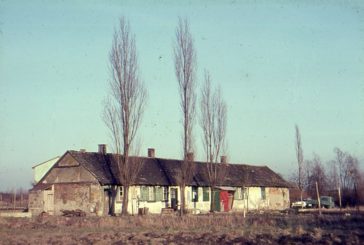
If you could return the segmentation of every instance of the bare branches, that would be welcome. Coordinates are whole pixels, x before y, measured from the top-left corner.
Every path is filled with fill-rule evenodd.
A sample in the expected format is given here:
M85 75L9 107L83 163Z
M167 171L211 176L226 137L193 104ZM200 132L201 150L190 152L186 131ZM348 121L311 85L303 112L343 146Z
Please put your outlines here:
M185 209L185 202L184 193L185 185L191 180L193 172L194 164L193 160L187 158L187 154L193 151L192 143L193 139L192 133L193 129L195 113L195 103L196 101L195 84L196 56L192 36L189 29L189 24L186 19L182 20L180 17L176 32L176 40L174 50L175 73L179 87L180 100L180 104L183 116L183 134L182 138L183 144L183 155L184 159L181 165L179 175L179 183L181 190L181 215Z
M189 30L189 24L187 20L182 20L180 17L178 26L176 30L176 41L174 51L175 71L179 88L179 92L181 101L180 104L183 115L183 126L184 134L183 138L184 146L184 155L186 156L187 152L192 152L192 134L195 112L195 103L196 101L195 84L196 57L193 41L191 34Z
M124 186L126 195L130 185L134 183L135 179L141 168L142 162L138 162L129 159L129 154L139 127L142 117L146 100L146 91L143 83L139 78L138 66L135 42L135 37L131 33L129 24L124 18L120 18L119 28L115 30L112 46L109 56L111 76L110 83L110 97L104 108L104 120L112 136L113 148L117 155L115 159L117 163L119 179L120 183ZM127 198L123 198L123 214L127 214Z
M211 187L213 187L224 178L225 172L223 166L217 166L218 158L221 152L225 147L226 130L227 112L227 107L225 102L222 97L220 86L212 94L211 83L211 77L208 71L205 71L205 82L201 90L200 111L201 111L200 124L203 134L203 143L206 156L206 163L208 176Z

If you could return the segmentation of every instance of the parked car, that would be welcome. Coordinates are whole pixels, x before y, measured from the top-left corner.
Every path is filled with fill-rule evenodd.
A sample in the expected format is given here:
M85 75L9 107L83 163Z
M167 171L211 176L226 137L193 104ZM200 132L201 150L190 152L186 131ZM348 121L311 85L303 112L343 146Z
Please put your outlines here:
M318 201L313 199L309 198L302 201L297 201L292 203L292 208L318 208ZM335 207L334 198L330 196L321 196L320 199L320 203L322 208L333 208Z
M291 207L294 208L306 208L306 204L307 205L305 200L301 201L297 201L292 203Z
M320 197L321 207L326 208L333 208L335 207L334 198L330 196L322 196Z
M301 201L297 201L292 203L292 208L316 208L318 206L317 201L310 198L308 198Z

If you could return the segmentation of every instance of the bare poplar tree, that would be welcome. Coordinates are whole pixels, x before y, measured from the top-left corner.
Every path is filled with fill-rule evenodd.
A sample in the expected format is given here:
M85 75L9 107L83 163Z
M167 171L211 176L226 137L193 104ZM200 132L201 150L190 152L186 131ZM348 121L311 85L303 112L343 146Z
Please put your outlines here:
M110 95L104 109L104 120L111 134L113 149L116 154L114 160L116 163L118 171L118 178L123 188L123 196L122 215L127 214L129 188L134 182L142 166L143 162L135 158L129 158L133 146L133 142L138 131L144 110L147 93L143 83L139 78L139 74L135 41L135 36L131 33L129 23L122 17L120 20L118 29L115 29L112 46L109 56L111 72L110 87ZM114 199L116 194L114 190Z
M181 192L181 216L185 211L185 190L186 184L190 182L192 178L194 170L194 161L187 156L189 152L192 152L192 144L193 138L192 134L195 114L195 104L196 100L195 85L196 57L193 39L189 29L189 24L186 19L182 20L180 17L176 32L176 40L174 48L174 55L175 71L177 79L180 97L180 102L183 118L182 122L183 126L183 133L182 137L183 145L183 159L178 176L178 182Z
M209 72L205 70L205 82L201 92L200 109L201 111L200 124L203 134L203 144L206 157L206 163L209 185L210 183L211 193L213 193L213 189L218 184L220 184L226 174L226 164L218 164L218 157L225 147L227 112L227 107L225 101L223 100L220 87L216 89L212 95L211 86L211 78ZM211 211L215 209L213 200L210 207Z
M296 154L298 166L298 185L300 192L301 202L303 198L303 182L304 174L303 170L304 166L302 145L301 141L301 137L299 129L297 125L295 125L295 144Z

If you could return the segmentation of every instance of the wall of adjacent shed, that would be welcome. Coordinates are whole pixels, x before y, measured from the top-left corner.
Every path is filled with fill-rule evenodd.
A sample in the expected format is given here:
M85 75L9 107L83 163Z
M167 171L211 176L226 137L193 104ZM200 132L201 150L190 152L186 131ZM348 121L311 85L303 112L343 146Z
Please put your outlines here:
M37 216L38 215L44 211L44 198L43 191L41 190L34 190L29 192L28 207L29 211L33 216Z
M33 168L33 172L34 182L37 183L38 183L49 170L59 159L59 157L57 157L34 167Z

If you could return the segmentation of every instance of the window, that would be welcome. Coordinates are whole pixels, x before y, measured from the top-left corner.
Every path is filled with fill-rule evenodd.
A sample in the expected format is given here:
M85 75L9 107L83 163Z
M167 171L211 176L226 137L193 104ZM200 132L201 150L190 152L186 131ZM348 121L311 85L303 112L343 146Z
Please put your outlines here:
M235 200L239 200L243 199L242 194L242 189L243 188L239 187L237 188L236 189L236 190L234 194L234 198Z
M149 193L148 187L147 186L144 186L140 187L140 200L143 201L148 201Z
M242 187L242 198L244 199L248 199L247 196L248 192L248 188L244 187L243 189Z
M194 186L192 186L192 202L198 202L198 187Z
M242 200L247 199L247 188L238 187L237 189L236 187L236 190L234 194L234 199L237 200Z
M167 200L168 196L167 188L166 187L156 186L157 187L151 186L141 186L140 189L140 201L145 201L152 202L159 201L163 201Z
M203 194L203 201L209 201L210 197L209 199L209 193L210 195L209 191L209 187L204 187L202 188Z
M122 202L123 198L123 187L121 186L119 186L117 190L117 201L118 201Z
M163 187L157 186L159 187L155 187L155 200L158 201L163 201L164 199L164 187Z
M266 199L266 191L265 187L261 187L261 199L264 200Z
M154 187L148 187L148 201L154 201L156 200L155 189Z
M169 195L168 191L168 187L163 187L163 201L167 201L168 199L168 193Z

